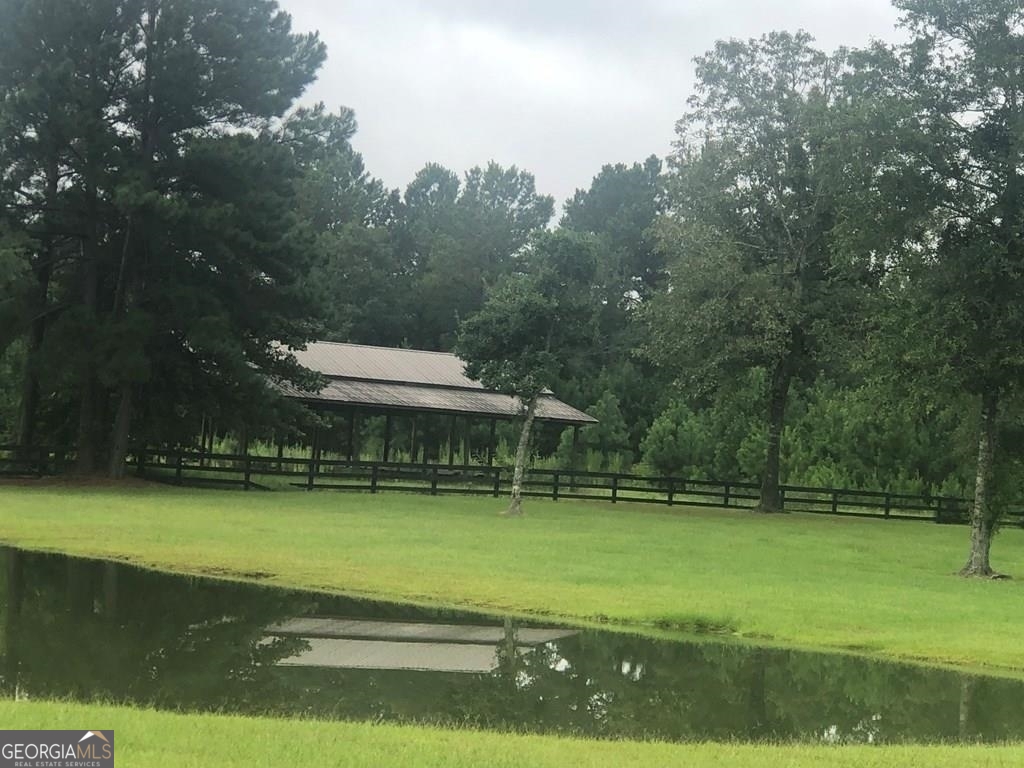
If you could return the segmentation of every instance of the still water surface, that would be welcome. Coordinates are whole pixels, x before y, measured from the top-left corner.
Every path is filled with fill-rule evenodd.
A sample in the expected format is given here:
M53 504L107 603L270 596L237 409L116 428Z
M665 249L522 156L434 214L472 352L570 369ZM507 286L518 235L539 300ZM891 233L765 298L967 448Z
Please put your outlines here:
M1024 739L1024 683L842 656L745 647L731 644L662 641L615 632L589 630L165 574L116 564L0 548L0 695L33 698L56 697L144 704L167 709L463 725L551 733L674 740L786 740L866 743Z

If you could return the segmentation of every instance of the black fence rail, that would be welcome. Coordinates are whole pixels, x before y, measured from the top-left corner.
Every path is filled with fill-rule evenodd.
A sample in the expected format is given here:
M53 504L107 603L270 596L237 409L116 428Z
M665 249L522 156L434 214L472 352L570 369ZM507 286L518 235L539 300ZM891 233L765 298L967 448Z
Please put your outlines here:
M35 446L30 447L0 446L0 476L15 477L41 477L58 475L66 473L74 459L74 452L67 449Z
M510 467L358 461L302 457L269 457L240 454L206 454L194 451L148 450L130 459L138 475L179 484L229 486L247 488L299 487L310 490L329 489L370 492L401 491L434 495L459 494L501 496L510 492L513 472ZM640 503L746 509L754 509L759 498L759 484L753 483L594 472L565 469L529 469L524 484L524 496L555 499L604 500L613 503ZM784 506L789 511L874 518L933 521L943 523L966 523L971 502L961 498L783 485ZM1009 518L1021 521L1024 517L1015 511Z
M299 488L310 490L333 489L374 493L396 491L435 495L460 494L499 497L510 492L513 474L510 467L471 465L425 464L243 454L215 454L185 449L144 449L129 457L128 464L137 476L172 484L250 489ZM524 496L553 499L602 500L614 503L640 503L721 508L753 509L759 500L759 485L754 483L538 468L528 470L524 483ZM932 521L942 523L965 523L968 518L970 501L962 498L785 485L781 489L787 511L872 518ZM72 449L0 447L0 475L34 477L61 474L71 467ZM1006 515L1010 520L1024 525L1024 512L1016 510Z

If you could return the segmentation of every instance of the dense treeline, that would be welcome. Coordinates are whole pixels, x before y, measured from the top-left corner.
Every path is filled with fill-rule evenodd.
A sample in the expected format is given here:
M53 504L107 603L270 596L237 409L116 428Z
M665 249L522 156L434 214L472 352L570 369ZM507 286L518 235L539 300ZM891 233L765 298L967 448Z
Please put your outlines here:
M315 385L286 350L314 339L464 351L478 371L489 356L507 359L509 344L534 353L523 394L543 384L602 420L582 436L590 469L645 468L655 472L762 482L761 509L780 510L779 482L976 496L971 572L988 573L987 548L1001 507L1018 498L1016 384L1024 370L1024 186L1021 175L1024 147L1024 10L1013 0L896 0L910 42L825 53L805 33L772 33L758 40L721 42L697 61L697 85L669 158L605 166L560 209L525 170L491 163L459 172L428 162L404 190L389 189L370 174L349 142L357 128L353 112L295 105L326 55L317 36L292 32L288 15L264 0L0 0L0 437L5 442L75 444L81 471L119 473L131 442L190 442L208 415L224 429L294 429L302 416L264 386L268 376ZM540 434L534 451L561 463L570 459L568 435ZM544 345L527 338L543 320L550 331ZM538 323L501 322L528 311Z

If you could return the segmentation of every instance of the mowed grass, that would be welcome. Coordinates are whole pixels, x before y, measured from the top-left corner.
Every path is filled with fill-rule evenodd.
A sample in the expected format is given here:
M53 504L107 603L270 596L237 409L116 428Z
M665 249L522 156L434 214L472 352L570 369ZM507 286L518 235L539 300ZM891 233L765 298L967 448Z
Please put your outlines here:
M586 766L619 768L663 766L750 768L769 766L792 768L889 768L893 766L931 768L1000 768L1024 764L1024 746L831 746L705 743L680 745L621 741L603 741L404 726L252 718L218 715L187 715L93 704L0 701L0 722L8 729L114 729L116 764L141 768L233 768L277 768L281 766L335 766L370 767L398 765L413 768L488 766L494 768Z
M812 648L852 650L880 656L1019 672L1024 669L1024 586L1018 581L965 580L954 575L966 556L968 529L924 523L793 515L761 516L753 513L584 502L529 500L522 520L499 517L506 503L501 499L328 492L241 492L179 489L138 484L112 488L22 484L0 486L0 540L23 547L121 559L172 571L258 578L270 583L472 609L692 630L710 628L752 639ZM1009 528L998 535L992 553L997 569L1024 577L1024 531Z

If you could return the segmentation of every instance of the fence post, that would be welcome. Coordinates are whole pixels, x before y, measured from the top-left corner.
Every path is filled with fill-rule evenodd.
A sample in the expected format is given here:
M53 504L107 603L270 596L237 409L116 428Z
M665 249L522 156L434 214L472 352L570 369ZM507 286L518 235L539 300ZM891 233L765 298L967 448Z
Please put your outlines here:
M377 493L378 480L378 476L379 464L374 463L371 470L371 488L370 486L371 493Z
M306 490L313 490L314 486L315 470L315 462L312 453L308 460L307 471L307 479Z
M838 510L838 492L833 489L831 496L831 514L837 514Z
M493 486L493 497L498 498L500 494L500 483L501 471L500 467L494 469Z
M437 495L438 485L438 470L437 466L433 466L431 472L431 495Z
M730 496L731 488L729 483L724 484L723 500L724 506L730 506Z
M176 463L175 476L176 484L182 485L183 481L183 455L179 447L176 454Z
M553 475L552 499L557 501L559 497L559 474L556 470Z
M146 453L146 448L142 446L137 453L137 459L136 473L137 477L141 478L145 476Z
M617 503L618 487L618 475L614 475L612 479L612 488L611 503Z
M889 519L891 511L891 497L890 493L886 493L885 498L884 517Z
M674 503L674 482L671 478L667 482L667 504L671 507Z
M247 445L244 457L244 485L243 487L246 492L250 489L251 467L251 461Z

